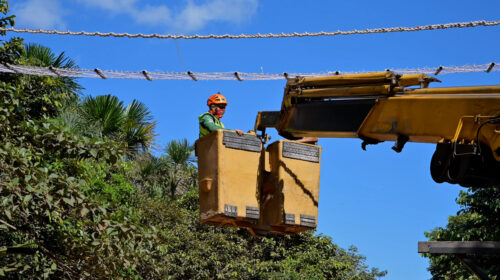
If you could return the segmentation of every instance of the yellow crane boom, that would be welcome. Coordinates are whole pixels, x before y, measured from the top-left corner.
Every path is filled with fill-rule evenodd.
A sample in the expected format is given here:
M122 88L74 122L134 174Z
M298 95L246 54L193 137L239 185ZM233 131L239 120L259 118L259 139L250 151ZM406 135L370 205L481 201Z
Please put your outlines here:
M423 74L413 75L399 75L389 71L364 74L324 77L298 77L287 81L281 111L277 112L259 112L256 122L256 130L263 130L267 127L275 127L282 136L291 139L302 137L336 137L359 138L363 140L363 149L369 144L374 144L385 141L395 141L394 150L400 153L406 142L436 143L437 147L431 163L431 174L436 182L458 183L464 186L484 187L500 183L500 86L449 87L445 88L428 88L430 82L439 81ZM408 88L416 85L420 88Z

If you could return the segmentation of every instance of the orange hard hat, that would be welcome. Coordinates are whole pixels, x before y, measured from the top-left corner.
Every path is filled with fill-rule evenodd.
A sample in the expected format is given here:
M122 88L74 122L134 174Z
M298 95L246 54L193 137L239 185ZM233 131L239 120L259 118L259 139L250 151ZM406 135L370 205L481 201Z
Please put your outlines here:
M217 93L212 95L208 98L207 105L210 106L212 104L226 104L227 106L227 101L225 97L221 94L219 93Z

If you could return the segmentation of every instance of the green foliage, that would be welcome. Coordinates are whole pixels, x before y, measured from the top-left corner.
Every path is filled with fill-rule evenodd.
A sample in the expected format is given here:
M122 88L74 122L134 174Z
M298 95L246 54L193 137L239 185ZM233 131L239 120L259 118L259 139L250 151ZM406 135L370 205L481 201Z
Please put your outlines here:
M85 98L82 103L76 111L77 117L79 121L75 122L75 130L85 135L102 138L106 137L117 141L126 142L130 155L134 155L141 151L146 151L154 146L154 129L157 123L152 120L151 114L145 105L138 101L134 100L126 107L117 97L108 95L94 97L90 96Z
M187 139L183 139L182 141L174 140L168 143L165 149L166 156L166 160L170 163L185 166L195 161L192 157L194 150L194 146L188 143Z
M71 69L77 69L76 63L68 57L62 52L58 55L52 52L50 48L36 44L31 43L25 46L21 56L18 62L20 64L33 66L46 67L62 68ZM65 77L57 78L60 82L61 86L64 90L69 91L68 95L73 96L79 93L83 88L83 87L76 83L74 78Z
M457 200L462 209L458 212L456 216L450 216L446 228L439 227L425 233L429 240L434 241L500 241L500 187L476 189L471 188L466 191L461 191ZM471 274L461 262L453 255L443 255L437 256L427 255L430 259L430 265L429 270L432 274L434 279L473 279ZM496 276L500 275L500 256L496 255L478 255L473 257L476 263L489 274L492 279Z
M374 279L386 273L367 269L362 257L351 251L341 250L329 238L308 233L296 236L272 236L260 239L252 238L246 230L206 226L198 222L198 193L195 187L196 169L188 160L193 148L185 140L168 146L180 148L184 154L175 152L162 157L145 156L134 161L122 161L121 156L126 152L119 142L102 141L98 138L89 138L73 133L51 121L50 116L57 116L57 107L50 106L57 97L58 91L40 92L40 96L32 99L19 85L2 83L0 99L0 135L3 139L0 150L0 254L5 255L0 260L1 274L10 279L77 278L176 279L269 279L298 278L321 279ZM170 184L172 178L189 187L183 196L149 196L147 190L151 183ZM25 108L50 108L40 115L40 110L25 110Z
M0 119L0 135L3 141L0 145L0 216L2 243L7 253L24 244L35 244L36 250L29 251L27 255L9 254L0 260L3 273L9 272L19 278L50 277L70 277L90 275L89 271L103 275L117 275L117 267L131 267L127 262L137 254L132 248L137 241L135 232L125 224L112 220L112 216L101 203L85 196L81 189L85 184L78 169L82 160L90 159L112 165L124 150L114 143L105 143L96 139L83 138L71 135L50 122L44 117L36 119L41 115L34 110L25 110L25 108L37 108L32 103L49 109L52 101L43 94L37 98L31 98L18 88L1 83L0 107L2 112Z
M346 251L335 245L330 238L309 233L293 236L271 236L259 239L251 237L246 230L201 225L198 220L198 193L196 185L197 171L192 158L193 147L186 140L169 142L165 156L155 157L148 152L153 142L155 124L147 107L135 100L126 107L114 96L89 97L81 103L77 94L81 87L72 80L49 77L3 74L0 78L0 202L0 278L14 279L304 279L375 279L386 274L363 264L365 259L353 250ZM45 66L75 68L74 63L62 53L56 56L50 49L37 45L23 46L22 39L14 39L0 46L0 62ZM13 25L13 16L0 19L0 26ZM8 2L0 0L0 13L8 13Z
M217 227L203 225L198 222L197 199L197 190L192 189L178 200L167 203L158 200L144 199L140 206L143 212L143 217L149 217L145 222L151 227L155 227L158 231L158 237L161 241L157 251L152 256L154 261L163 264L155 276L149 274L146 278L177 279L375 279L386 274L375 269L369 270L363 262L364 258L356 254L355 250L346 251L333 244L330 238L322 236L314 236L312 232L291 236L271 235L264 238L254 238L244 229Z
M169 142L164 150L166 154L164 156L156 157L150 154L143 154L135 160L137 164L135 172L137 185L141 187L141 192L152 198L163 198L167 197L174 198L182 195L192 188L196 187L197 181L197 169L193 164L194 160L193 158L194 146L188 143L186 139L180 141L176 140Z
M134 99L125 109L123 114L125 123L124 128L124 140L128 145L129 149L132 153L136 153L138 151L145 151L154 147L154 136L155 138L154 130L156 126L156 122L152 120L151 112L149 110L143 103Z
M81 107L82 111L82 115L85 119L87 123L95 123L99 127L99 131L104 135L111 137L118 135L124 123L123 113L124 109L123 102L118 99L117 97L109 95L95 97L89 96L84 99Z
M9 15L11 16L0 17L0 27L13 27L15 23L15 16L13 15ZM4 14L2 15L7 15L9 11L9 2L6 0L0 0L0 13ZM6 33L6 31L0 31L0 35L5 35Z
M3 44L0 48L0 61L7 63L13 64L22 54L24 50L23 45L23 40L19 38L11 38L11 39ZM15 76L9 74L5 74L1 73L0 78L1 76L3 81L6 81L6 77L10 77L11 78Z
M167 162L167 187L170 192L170 196L174 197L176 193L183 194L187 188L194 186L197 178L197 171L192 164L195 160L193 158L194 146L189 144L187 140L183 139L182 141L174 140L168 143L165 149L166 154L163 159Z
M75 90L82 88L72 81L64 78L54 78L46 76L16 75L18 74L2 74L0 76L2 91L5 91L9 87L15 90L18 97L10 96L11 100L4 100L4 102L15 102L10 104L17 107L21 117L28 119L32 118L37 119L48 118L57 116L61 111L64 103L71 99L77 98L77 93ZM22 39L12 39L0 48L0 62L5 63L27 64L37 59L34 58L27 59Z
M125 175L127 163L121 163L120 166L113 166L112 170L115 169L116 171L112 173L111 172L109 164L105 162L99 162L95 160L79 161L79 172L86 183L80 187L87 196L90 196L109 205L114 206L112 204L129 206L133 203L136 193L136 189Z
M141 228L117 218L115 213L106 208L106 204L97 199L85 195L82 189L86 184L80 169L82 161L91 160L112 166L125 153L125 149L117 143L73 135L50 120L59 114L63 103L69 98L69 92L57 78L45 77L34 77L8 74L1 76L0 91L0 173L0 254L4 255L0 260L1 274L14 279L69 278L88 277L92 274L104 277L118 276L124 273L123 270L132 269L139 261L134 261L136 254L148 237ZM20 41L2 45L0 57L15 61L21 60L22 52L17 51L22 48Z

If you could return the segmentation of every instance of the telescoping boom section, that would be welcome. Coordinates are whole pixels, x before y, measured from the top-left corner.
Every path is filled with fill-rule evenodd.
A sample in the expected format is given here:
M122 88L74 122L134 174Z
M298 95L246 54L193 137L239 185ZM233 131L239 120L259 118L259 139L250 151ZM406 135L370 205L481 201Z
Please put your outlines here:
M267 126L276 128L280 135L290 139L305 137L359 138L363 140L362 148L369 144L375 144L385 141L395 141L393 149L397 152L401 152L406 142L436 143L436 150L431 161L431 175L436 182L456 183L464 186L487 187L500 183L500 86L487 86L428 88L429 84L438 80L423 74L409 75L398 75L390 71L351 75L340 75L324 77L299 77L287 80L281 110L274 112L259 112L256 122L256 130L265 130Z

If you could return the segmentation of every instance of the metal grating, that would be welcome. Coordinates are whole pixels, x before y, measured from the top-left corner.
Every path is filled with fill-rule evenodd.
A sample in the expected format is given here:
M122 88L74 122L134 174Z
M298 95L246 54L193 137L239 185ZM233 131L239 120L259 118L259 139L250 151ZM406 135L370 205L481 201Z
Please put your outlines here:
M255 219L259 219L259 208L250 206L246 206L246 218Z
M237 206L234 206L226 204L224 206L224 215L230 217L237 217Z
M312 227L312 228L316 227L316 218L313 216L305 215L301 214L300 217L300 224L301 226Z
M284 157L301 160L315 162L319 162L320 156L320 151L319 147L306 145L290 142L283 142L282 155Z
M223 143L226 147L236 149L255 152L260 152L262 144L261 140L257 136L249 135L244 135L240 136L235 133L227 131L223 131Z

